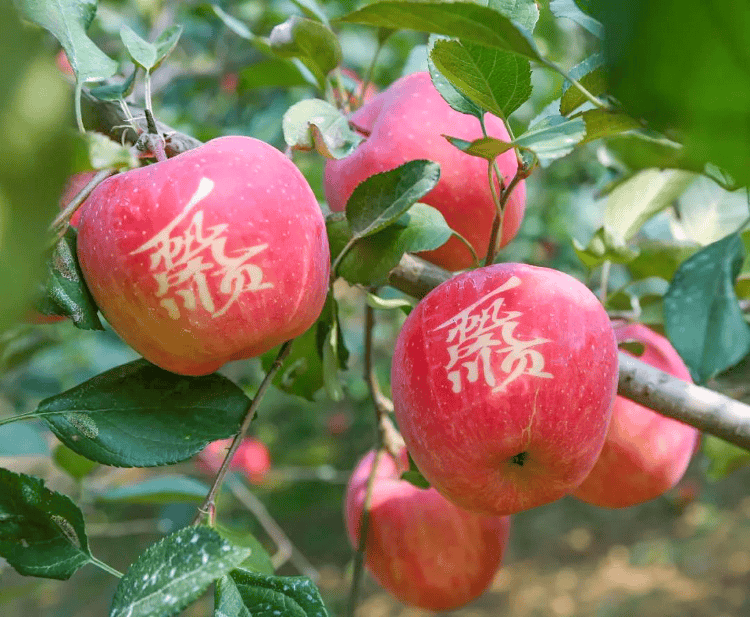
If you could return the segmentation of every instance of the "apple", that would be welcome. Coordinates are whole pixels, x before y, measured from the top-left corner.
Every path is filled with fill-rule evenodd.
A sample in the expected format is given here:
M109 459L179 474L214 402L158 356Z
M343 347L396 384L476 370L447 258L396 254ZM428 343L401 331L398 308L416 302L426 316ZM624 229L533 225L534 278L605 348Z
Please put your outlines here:
M290 160L272 146L247 136L222 137L165 161L112 176L96 187L88 199L79 223L77 251L86 283L105 318L122 338L149 361L169 371L186 375L210 374L228 361L254 357L304 332L315 322L323 307L329 283L330 255L322 211L307 181Z
M673 419L665 417L646 407L619 396L614 403L611 422L602 452L592 471L573 494L585 502L609 508L622 508L647 501L666 493L681 480L695 451L700 435L697 429ZM634 340L644 344L644 352L638 359L685 381L692 382L689 370L667 339L641 324L632 324L626 327L614 329L618 341Z
M420 201L441 211L449 226L469 241L481 259L487 254L491 230L496 210L492 197L488 177L488 162L464 153L444 139L443 134L472 141L483 136L478 118L455 111L445 102L433 85L428 73L420 72L401 78L362 107L351 116L351 123L368 137L353 153L344 159L327 161L324 174L325 195L332 211L343 211L350 196L357 185L371 175L393 169L410 160L427 159L438 162L442 168L438 185ZM453 271L470 267L474 263L470 250L457 238L453 237L439 249L419 254L435 264ZM523 181L518 184L506 204L500 246L504 246L516 235L523 217L525 206L525 185ZM506 184L514 177L517 169L515 152L511 150L497 157L496 162ZM508 141L509 137L502 120L488 113L485 122L489 136Z
M551 502L573 491L583 481L596 462L605 439L618 380L618 358L615 337L607 315L596 297L581 282L557 270L506 262L477 269L456 276L431 291L408 316L396 340L390 380L396 417L407 447L422 473L438 491L458 506L484 514L506 515Z
M242 441L230 464L230 470L243 472L252 484L261 484L271 467L270 455L265 444L257 439L248 437ZM210 475L215 475L219 470L233 439L229 438L209 443L199 455L196 463L198 468L203 472Z
M87 171L75 173L68 179L59 202L60 210L64 209L81 191L95 176L98 171ZM79 222L82 209L86 201L79 207L70 219L70 225L76 229Z
M449 502L433 488L421 489L400 478L396 464L389 454L382 454L373 487L366 543L365 562L368 570L381 585L403 603L435 611L455 609L480 596L491 582L500 564L508 541L510 518L486 516L465 511ZM369 475L375 460L375 451L370 451L358 464L347 486L345 501L345 517L348 536L355 550L359 545L361 521ZM406 450L400 464L406 465Z

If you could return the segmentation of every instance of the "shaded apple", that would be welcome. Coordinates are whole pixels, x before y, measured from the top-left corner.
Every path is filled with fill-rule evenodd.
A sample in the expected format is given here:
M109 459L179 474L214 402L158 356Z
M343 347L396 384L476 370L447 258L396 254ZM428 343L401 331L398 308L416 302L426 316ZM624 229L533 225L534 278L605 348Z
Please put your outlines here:
M619 396L615 399L609 431L600 457L589 475L573 494L578 498L594 505L612 508L626 507L647 501L664 494L681 480L695 451L701 433L693 427L662 415L648 408ZM644 345L644 352L638 359L685 381L692 382L689 370L667 339L641 324L633 324L614 330L618 341L638 341Z
M421 489L399 478L398 468L389 454L382 454L373 488L366 541L366 566L375 579L387 590L403 603L435 611L454 609L467 603L482 594L491 582L500 564L508 541L510 518L485 516L465 511L449 502L434 489ZM358 547L362 513L369 475L375 460L375 452L371 451L360 461L348 483L345 500L345 517L348 535L353 547ZM402 451L402 466L406 464L406 452Z
M607 315L596 297L579 281L560 271L520 264L509 263L480 268L454 277L431 291L408 316L398 336L393 357L391 379L396 418L407 447L421 472L440 493L461 507L486 514L510 514L556 500L574 490L593 468L605 439L618 378L618 358L615 337Z
M259 484L263 482L267 473L271 467L270 455L265 444L257 439L249 437L242 441L230 464L230 470L243 472L249 481L254 484ZM210 442L197 457L196 464L199 470L209 475L214 475L218 472L232 442L233 438Z
M274 147L250 137L222 137L168 160L113 176L98 185L87 200L79 225L78 256L87 284L102 313L118 334L146 359L167 370L186 375L200 375L213 372L228 361L254 357L306 331L315 321L322 310L328 287L330 256L322 212L309 185L295 165Z
M420 72L401 78L366 104L351 116L351 123L368 137L351 155L343 159L327 161L324 176L325 195L332 211L343 211L354 188L369 176L395 168L410 160L427 159L438 162L442 168L438 185L420 201L438 209L444 216L448 225L467 239L481 258L487 254L492 224L496 210L489 186L487 161L464 153L449 143L442 134L472 141L483 136L479 120L475 117L454 111L443 99L433 85L428 73ZM449 270L465 269L473 264L471 253L457 238L451 238L447 243L435 250L419 254L426 259ZM525 206L525 185L522 181L512 193L506 206L500 245L504 246L516 235L523 217ZM515 152L511 150L496 158L497 164L507 185L518 170ZM502 120L488 113L484 118L489 136L507 141L509 137Z

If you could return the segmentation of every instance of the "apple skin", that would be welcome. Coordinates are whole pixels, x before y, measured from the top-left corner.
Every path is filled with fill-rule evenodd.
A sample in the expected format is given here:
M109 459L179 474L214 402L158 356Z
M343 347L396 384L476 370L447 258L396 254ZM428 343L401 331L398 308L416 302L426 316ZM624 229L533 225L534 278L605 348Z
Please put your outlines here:
M375 579L387 590L403 603L434 611L449 610L464 605L481 595L489 585L501 563L508 540L510 524L510 517L490 517L465 511L452 504L433 489L421 489L400 478L395 462L389 454L383 454L380 459L373 488L366 544L366 566ZM345 501L345 517L348 536L353 547L358 548L362 513L369 475L375 460L375 451L370 451L358 464L347 486ZM406 464L406 453L404 449L402 464Z
M615 337L607 315L596 297L579 281L562 272L523 264L506 263L484 267L458 275L431 291L408 316L397 338L392 364L391 381L396 418L408 449L423 475L448 499L467 510L496 515L510 514L551 502L573 491L591 471L604 443L618 380L618 358Z
M271 467L270 453L264 443L254 438L246 438L239 446L230 465L231 470L243 472L252 484L261 484ZM198 469L207 474L212 475L217 473L233 440L233 438L210 442L198 456L196 463Z
M681 480L694 453L700 437L699 431L693 427L673 419L665 417L646 407L619 396L615 399L609 431L599 459L589 475L573 494L577 498L594 505L610 508L621 508L645 502L666 493ZM644 345L645 351L638 359L676 377L692 383L689 370L667 339L641 324L633 324L615 331L618 342L635 339Z
M443 134L472 141L483 136L478 118L455 111L444 101L433 85L428 72L420 72L399 79L351 116L352 124L369 136L353 153L344 159L327 161L324 173L324 189L331 211L343 211L350 196L357 185L374 174L393 169L410 160L425 159L437 161L442 169L438 185L420 201L436 208L442 213L448 225L469 241L481 260L487 253L495 209L488 181L488 164L485 160L463 153L444 138ZM437 265L452 271L468 268L474 264L471 253L459 239L454 237L436 250L424 252L420 256ZM525 184L522 180L517 186L506 203L500 247L513 240L521 224L525 208ZM495 159L507 185L518 170L515 152L511 150ZM501 120L487 113L485 119L488 135L506 141L510 138Z
M99 185L88 198L78 228L78 257L87 283L101 311L116 332L149 361L169 371L186 375L210 374L228 361L256 356L304 332L315 322L324 304L329 282L330 255L322 211L307 181L290 160L272 146L250 137L222 137L168 160L113 176Z

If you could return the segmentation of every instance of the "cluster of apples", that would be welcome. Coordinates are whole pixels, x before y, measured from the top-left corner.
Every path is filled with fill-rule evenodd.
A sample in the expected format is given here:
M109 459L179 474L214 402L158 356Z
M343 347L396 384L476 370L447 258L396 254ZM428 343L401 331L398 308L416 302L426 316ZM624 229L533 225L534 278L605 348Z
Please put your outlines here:
M367 540L367 566L378 581L406 603L434 610L454 609L483 593L500 565L508 537L510 515L572 494L597 506L622 507L656 497L678 483L698 442L698 431L616 396L618 373L618 341L638 339L647 349L641 359L686 380L691 377L677 354L664 338L639 325L614 330L599 300L582 283L559 271L520 264L498 264L461 273L428 294L408 317L396 341L391 378L396 417L409 452L432 488L422 490L399 478L406 462L382 456L376 474ZM222 137L174 158L111 177L98 186L86 201L78 225L78 255L87 284L106 319L130 346L164 369L186 375L207 375L232 360L256 356L306 331L320 315L329 286L330 255L322 213L310 186L292 162L272 146L248 137ZM415 159L431 159L441 164L441 181L422 201L440 210L449 225L469 241L481 259L488 253L495 206L488 182L487 162L459 151L442 137L443 133L471 141L483 135L478 119L454 111L437 92L426 72L403 77L352 114L351 123L367 138L348 158L327 162L323 182L331 210L343 210L354 188L367 177ZM376 456L370 452L358 465L346 491L346 521L352 545L358 545L367 481ZM453 272L473 265L472 253L456 238L422 257ZM507 202L498 247L507 244L518 232L525 208L525 185L520 181ZM516 175L518 162L512 149L496 159L505 186ZM485 124L489 136L509 140L502 120L487 114ZM213 467L223 445L213 444L203 463Z

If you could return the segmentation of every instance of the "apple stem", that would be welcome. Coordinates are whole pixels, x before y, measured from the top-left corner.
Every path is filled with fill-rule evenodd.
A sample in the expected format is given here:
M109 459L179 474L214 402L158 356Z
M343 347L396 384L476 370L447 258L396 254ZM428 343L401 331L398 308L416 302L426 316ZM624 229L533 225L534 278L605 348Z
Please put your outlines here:
M608 281L611 267L612 263L611 260L605 260L602 266L600 277L600 281L599 298L603 306L606 302L608 293Z
M290 352L294 338L284 343L281 347L274 362L267 372L247 410L239 430L234 439L207 495L203 503L199 508L193 523L195 525L199 524L205 515L210 518L211 509L215 507L215 498L229 470L232 459L246 435L251 423L262 400L275 375Z
M367 534L368 530L374 483L378 466L381 458L384 452L384 448L378 448L376 452L372 467L368 479L361 520L358 547L354 557L354 565L348 606L346 615L349 617L354 617L356 607L363 574L363 570L366 548Z
M377 61L386 39L379 37L377 46L375 52L369 65L367 68L362 80L360 87L355 100L355 110L362 106L367 89L372 81L372 78Z

